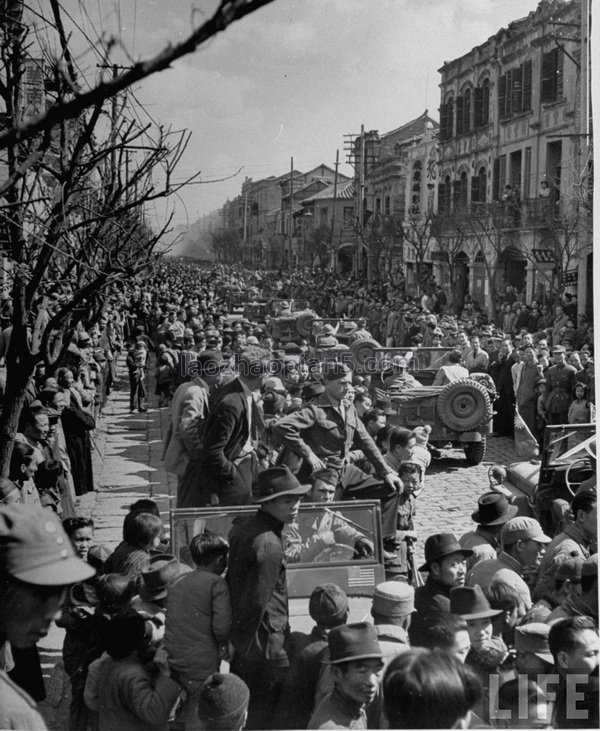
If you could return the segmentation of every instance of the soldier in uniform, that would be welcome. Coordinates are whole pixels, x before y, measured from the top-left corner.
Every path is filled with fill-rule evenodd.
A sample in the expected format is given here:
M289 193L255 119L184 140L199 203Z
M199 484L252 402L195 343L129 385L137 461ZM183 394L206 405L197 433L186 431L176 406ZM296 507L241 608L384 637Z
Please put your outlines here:
M339 545L348 546L360 557L372 556L374 551L373 543L365 534L357 529L352 521L346 518L339 512L328 509L325 504L333 502L338 476L335 470L324 469L313 474L313 486L307 497L307 503L323 503L323 509L318 513L312 512L299 516L298 520L286 526L283 532L285 557L287 562L306 562L315 561L322 552L334 552Z
M546 387L547 393L545 405L549 424L567 424L569 407L573 399L576 369L572 366L566 363L565 355L566 351L564 346L554 346L552 354L554 364L547 369L546 376L547 385Z
M345 398L351 386L351 370L341 363L331 362L324 364L323 372L325 392L311 404L285 417L270 427L277 440L304 460L298 471L299 480L304 481L313 473L326 467L336 470L338 474L338 483L343 488L342 499L380 499L382 508L382 522L384 542L395 540L398 496L403 485L386 462L358 416L354 405L347 402ZM376 476L367 475L356 466L348 464L349 451L359 448L375 469Z

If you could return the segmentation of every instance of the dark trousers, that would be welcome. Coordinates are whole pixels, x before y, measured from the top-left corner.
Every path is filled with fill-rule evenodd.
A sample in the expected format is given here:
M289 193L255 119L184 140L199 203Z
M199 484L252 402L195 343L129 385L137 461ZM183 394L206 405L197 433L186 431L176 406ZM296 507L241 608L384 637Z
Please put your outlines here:
M252 491L253 485L256 481L258 473L258 462L255 452L249 454L234 462L236 469L236 474L233 480L229 484L223 485L220 489L220 505L243 505L250 504L252 500Z
M140 373L130 372L129 379L130 377L130 410L136 408L141 409L145 407L146 403L147 394L145 380L145 374L140 375Z
M274 712L283 687L288 668L274 665L267 662L234 657L230 670L244 681L250 690L250 699L248 709L248 717L244 729L275 729Z
M567 411L555 413L548 413L547 418L548 424L553 425L559 425L568 424L568 408Z

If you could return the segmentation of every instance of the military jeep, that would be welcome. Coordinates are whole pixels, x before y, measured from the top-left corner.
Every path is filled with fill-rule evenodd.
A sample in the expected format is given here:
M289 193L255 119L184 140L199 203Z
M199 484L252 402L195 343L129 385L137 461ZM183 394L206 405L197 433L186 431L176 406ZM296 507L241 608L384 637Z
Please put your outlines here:
M442 448L450 445L463 449L467 464L474 465L480 464L485 455L487 436L492 430L493 402L497 396L491 380L486 374L473 374L472 376L441 387L427 386L399 391L387 390L386 396L390 404L388 423L410 429L424 425L432 426L429 442L433 447Z

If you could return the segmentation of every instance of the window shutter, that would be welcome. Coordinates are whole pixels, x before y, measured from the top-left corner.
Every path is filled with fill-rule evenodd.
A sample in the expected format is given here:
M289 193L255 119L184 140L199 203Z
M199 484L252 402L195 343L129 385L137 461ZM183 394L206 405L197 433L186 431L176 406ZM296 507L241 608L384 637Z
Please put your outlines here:
M555 101L556 98L555 93L555 51L550 52L542 55L541 99L543 103Z
M500 200L500 158L495 158L493 162L493 170L492 193L492 197L494 201Z
M474 126L476 129L483 126L483 87L476 87L474 90Z
M511 109L512 113L520 113L523 109L523 65L512 70L511 102Z
M463 133L464 129L464 122L463 118L464 108L464 99L462 96L458 96L456 100L456 134L459 135Z
M486 170L483 166L479 171L478 178L478 201L485 204L487 195L487 175Z
M461 192L461 180L456 180L452 182L452 195L453 207L456 208L460 206Z
M512 104L512 97L513 75L513 70L511 69L506 72L506 79L505 102L505 116L509 116L513 113Z
M449 138L448 131L448 104L441 104L440 109L440 137L443 142Z
M523 111L531 110L532 106L532 60L527 60L522 67L523 71L522 76L523 87L522 108Z
M498 110L500 120L506 116L506 99L507 79L505 73L498 79Z
M438 185L438 211L443 214L447 209L446 205L445 192L445 187L443 182Z
M555 78L556 82L555 87L555 99L558 100L562 98L563 94L563 82L564 60L564 53L559 49L555 49L555 56L556 60L555 71Z
M475 203L479 202L479 178L477 175L471 177L471 203Z

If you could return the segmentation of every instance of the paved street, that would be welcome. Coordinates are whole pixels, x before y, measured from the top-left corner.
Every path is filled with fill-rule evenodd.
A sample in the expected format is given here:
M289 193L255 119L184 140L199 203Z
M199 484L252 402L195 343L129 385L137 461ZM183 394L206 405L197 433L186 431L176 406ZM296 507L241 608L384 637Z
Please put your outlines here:
M150 388L150 407L146 413L130 413L126 377L122 375L119 390L113 392L104 414L100 417L95 438L94 465L97 491L81 498L81 513L92 516L96 525L96 540L112 548L120 541L123 518L130 503L139 498L149 496L156 499L166 522L170 505L175 502L176 480L162 467L161 456L164 436L169 423L169 409L156 407L157 399ZM485 462L475 467L467 467L461 450L445 450L441 459L433 461L426 478L426 489L418 501L416 527L419 534L425 536L435 532L448 531L460 535L472 525L470 516L476 506L477 498L488 486L488 470L491 464L505 464L515 459L512 439L492 437L489 441ZM418 556L422 555L421 541L418 546Z
M123 519L130 504L141 497L150 497L158 501L164 521L168 522L169 508L175 501L176 480L165 471L160 460L163 446L163 437L169 424L169 409L157 407L157 397L153 395L153 383L149 389L149 410L144 413L129 413L129 395L126 371L123 366L117 390L113 391L104 411L98 420L94 438L95 447L93 457L96 491L79 498L79 513L93 518L96 526L95 540L112 549L120 542ZM478 495L483 492L488 484L487 472L491 464L509 462L515 459L512 440L494 437L489 442L486 460L479 466L467 468L462 451L446 450L441 459L433 462L427 474L425 491L419 499L415 526L420 536L449 530L459 536L473 525L469 517L475 508ZM40 645L46 682L51 689L50 700L41 705L50 728L65 729L67 716L68 680L63 683L62 692L55 672L53 684L48 681L53 668L60 659L64 632L55 627ZM309 629L310 622L301 616L306 610L296 600L292 609L294 629ZM350 618L354 621L362 619L371 604L367 599L353 601ZM417 560L422 561L423 541L418 541ZM64 699L58 705L54 705L60 696Z

